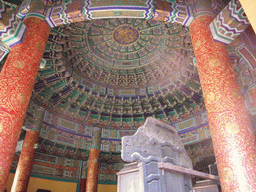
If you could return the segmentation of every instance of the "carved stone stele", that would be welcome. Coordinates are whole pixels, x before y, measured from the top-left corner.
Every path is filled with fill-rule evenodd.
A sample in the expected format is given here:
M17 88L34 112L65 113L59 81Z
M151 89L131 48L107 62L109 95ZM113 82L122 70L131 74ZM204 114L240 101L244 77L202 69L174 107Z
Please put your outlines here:
M153 118L147 118L147 119L144 125L138 128L137 132L132 136L126 136L122 138L122 149L121 156L124 161L133 163L126 165L118 174L118 192L189 192L192 188L191 177L188 175L158 168L158 163L163 162L187 168L192 170L192 162L187 154L175 128L172 126Z

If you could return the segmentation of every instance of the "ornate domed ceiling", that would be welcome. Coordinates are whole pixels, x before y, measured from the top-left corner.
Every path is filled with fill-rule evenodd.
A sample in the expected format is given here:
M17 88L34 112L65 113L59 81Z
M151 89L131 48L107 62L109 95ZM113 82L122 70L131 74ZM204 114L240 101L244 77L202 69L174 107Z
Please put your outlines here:
M40 70L34 89L33 99L54 112L101 126L121 128L133 128L141 125L147 117L152 116L164 121L168 122L188 116L203 108L203 102L198 74L193 60L194 56L190 38L188 28L177 24L164 23L152 20L132 19L101 19L77 23L52 29L46 49L43 57L46 62L45 67Z
M115 18L88 21L76 23L51 29L51 32L43 58L44 58L35 83L32 99L27 112L24 127L31 128L33 118L36 114L36 109L41 106L46 109L45 115L40 133L39 146L35 159L34 173L76 178L80 176L80 166L83 177L86 177L87 161L93 137L92 131L94 127L102 127L101 152L99 182L117 182L115 173L124 166L120 156L121 146L121 137L128 135L133 135L138 127L143 124L146 118L151 116L171 124L176 128L196 169L203 169L215 161L208 121L203 99L188 28L177 24L166 23L150 20ZM242 53L236 50L241 42L246 43L245 38L238 42L233 41L234 45L229 47L234 56L230 55L235 64L242 91L246 98L248 106L253 105L248 92L255 83L251 73L256 68L248 65L246 59L238 60ZM62 4L69 1L52 1L52 5ZM250 44L249 49L256 53L252 42L247 40ZM17 153L12 170L16 169L15 165L18 161ZM244 54L250 55L247 51L248 46L243 48ZM55 23L59 23L59 17L55 14ZM4 59L0 64L0 70L4 63ZM255 63L253 57L249 63ZM66 17L65 23L71 22ZM98 6L99 0L93 3ZM109 12L108 16L114 13Z

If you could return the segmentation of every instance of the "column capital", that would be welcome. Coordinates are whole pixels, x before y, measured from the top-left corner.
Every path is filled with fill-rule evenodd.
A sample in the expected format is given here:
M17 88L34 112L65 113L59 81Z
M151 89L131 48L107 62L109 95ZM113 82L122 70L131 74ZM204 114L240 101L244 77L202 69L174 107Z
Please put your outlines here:
M95 148L100 149L101 145L101 135L102 129L97 127L93 127L92 130L92 143L91 148Z
M202 16L208 15L214 17L212 18L216 17L216 13L214 11L212 7L212 1L210 0L196 0L198 1L191 0L187 0L186 3L187 5L191 7L194 17L194 19L195 19Z
M215 18L211 23L210 26L211 32L213 36L214 40L219 41L223 43L228 44L230 43L247 28L250 24L244 11L239 1L233 0L231 0L228 4Z
M45 109L41 107L39 107L38 109L37 107L36 113L33 118L34 121L32 126L31 129L36 131L40 132L40 131L43 121L45 113Z

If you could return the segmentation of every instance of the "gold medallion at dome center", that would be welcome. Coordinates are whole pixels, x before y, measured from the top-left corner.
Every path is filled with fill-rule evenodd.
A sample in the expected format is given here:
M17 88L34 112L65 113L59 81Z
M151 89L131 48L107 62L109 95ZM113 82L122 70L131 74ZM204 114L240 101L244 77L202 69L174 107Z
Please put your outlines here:
M139 37L139 33L138 30L130 26L124 25L122 26L117 27L115 31L114 32L113 37L118 43L127 45L128 44L134 43Z

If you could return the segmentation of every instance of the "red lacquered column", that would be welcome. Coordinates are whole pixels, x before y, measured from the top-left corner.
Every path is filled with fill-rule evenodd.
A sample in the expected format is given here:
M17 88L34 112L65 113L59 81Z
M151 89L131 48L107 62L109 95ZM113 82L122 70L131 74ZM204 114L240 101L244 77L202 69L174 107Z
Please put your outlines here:
M39 132L34 130L29 130L31 131L27 131L24 142L23 146L19 160L18 165L16 170L14 179L12 187L11 192L26 192L27 190L28 185L32 168L34 160L35 152L36 151L35 144L37 144L37 143L39 136Z
M99 165L100 149L95 148L91 148L89 153L89 157L87 173L86 186L86 192L97 192L98 179L99 173L98 175L99 169Z
M50 29L48 25L42 20L38 18L31 18L24 19L24 23L27 27L27 31L23 43L16 45L12 47L4 66L0 74L0 192L4 191L7 178L9 173L19 136L31 95L35 80L46 44Z
M86 178L81 178L80 181L80 185L79 192L84 192L86 189Z
M92 137L92 144L91 148L89 152L89 156L87 173L86 186L86 192L97 192L98 181L99 173L99 167L100 155L101 137L101 129L96 127L93 128Z
M27 132L25 137L24 142L19 160L15 174L15 175L12 187L11 192L26 192L27 190L28 185L33 165L35 153L36 152L37 144L44 116L44 109L42 108L38 108L36 112L36 114L33 118L34 121L31 130Z
M238 191L242 192L247 191L256 191L256 157L255 138L246 109L244 103L240 89L238 85L235 73L232 67L226 47L223 43L215 42L212 37L209 26L214 17L205 15L195 19L190 26L190 32L197 63L197 65L205 101L212 137L222 189L225 192Z

